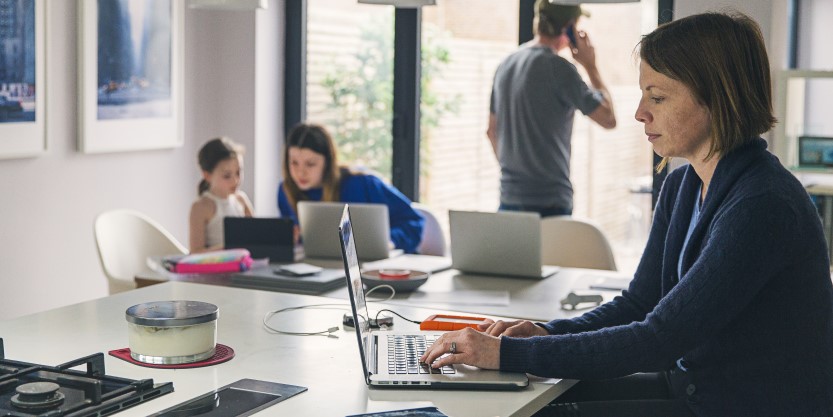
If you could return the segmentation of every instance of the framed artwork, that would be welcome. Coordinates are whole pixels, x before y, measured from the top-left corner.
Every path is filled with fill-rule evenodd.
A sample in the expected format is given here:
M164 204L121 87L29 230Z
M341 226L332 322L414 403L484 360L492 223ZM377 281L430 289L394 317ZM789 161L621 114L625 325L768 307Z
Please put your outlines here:
M0 158L15 158L36 156L46 150L45 121L45 0L20 0L8 2L0 2L0 68Z
M79 149L86 153L117 152L178 147L183 143L183 2L176 0L79 0Z

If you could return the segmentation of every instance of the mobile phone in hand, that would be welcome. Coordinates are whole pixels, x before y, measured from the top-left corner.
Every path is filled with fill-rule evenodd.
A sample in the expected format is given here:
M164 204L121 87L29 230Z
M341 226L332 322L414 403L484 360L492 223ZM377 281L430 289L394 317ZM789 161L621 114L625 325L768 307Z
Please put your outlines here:
M566 34L569 40L570 44L572 48L577 48L577 42L576 38L575 25L571 25L566 28Z

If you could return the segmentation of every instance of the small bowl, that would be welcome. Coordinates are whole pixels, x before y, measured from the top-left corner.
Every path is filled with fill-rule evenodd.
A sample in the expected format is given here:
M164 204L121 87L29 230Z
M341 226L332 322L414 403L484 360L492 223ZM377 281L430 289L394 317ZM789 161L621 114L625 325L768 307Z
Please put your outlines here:
M430 276L428 272L412 270L396 270L385 269L381 270L368 270L362 272L362 278L363 282L368 289L381 285L389 285L397 292L407 292L414 291L426 282Z

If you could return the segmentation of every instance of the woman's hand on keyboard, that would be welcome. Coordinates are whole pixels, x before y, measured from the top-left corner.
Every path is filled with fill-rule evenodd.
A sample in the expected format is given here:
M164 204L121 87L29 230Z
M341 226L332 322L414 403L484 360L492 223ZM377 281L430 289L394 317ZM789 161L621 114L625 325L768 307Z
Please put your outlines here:
M503 335L513 337L522 338L536 336L544 336L549 335L545 328L535 325L532 321L524 320L506 321L498 320L499 321L479 325L479 330L484 332L492 336L499 336Z
M445 333L430 346L419 360L423 363L430 364L434 368L455 364L465 364L487 369L499 369L500 361L500 339L469 327L461 330Z

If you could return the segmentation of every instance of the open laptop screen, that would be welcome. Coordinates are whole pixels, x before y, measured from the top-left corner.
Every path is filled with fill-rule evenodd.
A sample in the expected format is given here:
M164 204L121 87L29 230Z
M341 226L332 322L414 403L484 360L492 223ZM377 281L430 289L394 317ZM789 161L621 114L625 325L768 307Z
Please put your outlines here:
M369 323L367 319L369 315L362 283L358 257L356 249L349 209L349 205L345 205L339 227L339 233L342 255L344 263L348 289L356 331L365 377L369 384L367 349L368 343L366 339L370 334Z
M298 205L298 217L302 239L306 256L310 258L338 258L342 256L340 247L332 233L335 226L340 223L345 204L340 202L300 201ZM356 231L360 237L356 243L359 250L358 256L362 260L376 260L388 258L390 236L388 207L383 204L359 203L350 203L351 211L351 228Z

